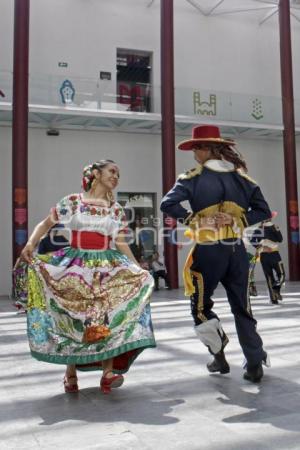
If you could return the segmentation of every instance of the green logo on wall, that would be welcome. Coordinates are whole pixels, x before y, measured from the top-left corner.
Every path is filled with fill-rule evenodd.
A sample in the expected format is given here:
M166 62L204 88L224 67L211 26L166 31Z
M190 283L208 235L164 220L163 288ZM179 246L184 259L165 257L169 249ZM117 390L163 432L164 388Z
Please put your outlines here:
M201 97L200 92L193 92L193 98L194 114L201 115L216 116L217 112L217 98L215 94L210 94L209 99L209 101L201 101Z
M264 117L263 113L262 102L257 98L255 98L252 102L252 112L251 116L256 120L260 120Z

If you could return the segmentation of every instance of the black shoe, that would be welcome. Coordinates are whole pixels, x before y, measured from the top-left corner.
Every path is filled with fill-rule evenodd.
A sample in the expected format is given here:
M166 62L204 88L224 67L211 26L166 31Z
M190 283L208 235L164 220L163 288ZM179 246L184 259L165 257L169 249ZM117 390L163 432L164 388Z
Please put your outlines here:
M223 350L214 355L214 360L210 363L207 364L207 368L210 373L220 372L221 374L225 374L230 372L230 367L227 361L226 360Z
M247 368L247 371L244 373L243 378L254 383L259 383L262 378L264 374L262 366L262 363L260 363L255 366Z
M278 304L278 300L276 299L272 300L269 302L272 304Z
M277 299L281 301L283 300L282 296L279 292L277 295Z

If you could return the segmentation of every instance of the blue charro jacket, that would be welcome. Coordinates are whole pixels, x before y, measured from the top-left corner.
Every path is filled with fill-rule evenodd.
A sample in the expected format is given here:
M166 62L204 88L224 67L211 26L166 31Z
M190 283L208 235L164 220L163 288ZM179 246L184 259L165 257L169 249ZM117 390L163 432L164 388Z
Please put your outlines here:
M253 180L240 170L236 170L232 163L222 160L210 160L205 163L179 176L174 186L163 198L161 204L161 211L174 218L182 222L187 222L190 217L196 214L205 215L205 211L221 211L231 213L234 211L233 215L237 216L244 228L271 218L271 211L259 187L254 180ZM185 201L189 201L191 207L192 213L180 204Z

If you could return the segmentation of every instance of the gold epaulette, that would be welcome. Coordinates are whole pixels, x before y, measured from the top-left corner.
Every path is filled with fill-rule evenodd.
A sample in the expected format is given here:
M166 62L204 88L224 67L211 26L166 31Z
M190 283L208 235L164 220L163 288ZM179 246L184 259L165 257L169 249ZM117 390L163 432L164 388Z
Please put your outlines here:
M186 179L190 179L197 175L199 175L202 173L203 167L203 166L199 164L198 166L184 173L179 175L178 178L180 180Z
M238 174L252 183L256 185L257 185L257 182L249 176L241 169L237 169L237 173L240 173Z

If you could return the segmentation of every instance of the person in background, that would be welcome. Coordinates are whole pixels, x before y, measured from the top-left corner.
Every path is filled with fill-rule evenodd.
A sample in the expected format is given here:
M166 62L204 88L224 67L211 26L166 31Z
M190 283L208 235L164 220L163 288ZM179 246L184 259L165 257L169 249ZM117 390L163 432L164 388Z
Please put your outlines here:
M161 278L164 280L165 284L165 288L171 290L170 286L167 272L166 267L164 263L160 258L159 252L155 252L152 257L152 261L151 266L155 283L155 291L159 291L159 279Z
M268 220L262 222L259 228L254 230L250 241L260 255L260 259L264 274L267 282L271 304L278 304L278 300L282 300L281 289L282 286L285 281L285 272L282 259L279 250L278 244L282 242L283 238L279 227L273 224L272 220ZM272 212L272 218L277 217L277 212Z

